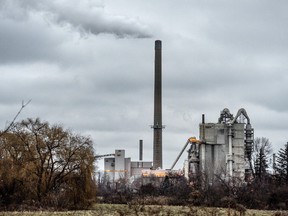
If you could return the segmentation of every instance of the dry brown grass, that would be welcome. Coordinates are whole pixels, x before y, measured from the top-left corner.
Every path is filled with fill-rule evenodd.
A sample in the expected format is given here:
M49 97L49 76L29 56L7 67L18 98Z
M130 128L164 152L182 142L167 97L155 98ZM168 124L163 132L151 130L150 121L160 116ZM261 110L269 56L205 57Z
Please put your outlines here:
M0 212L0 216L48 216L52 215L67 216L104 216L108 215L115 216L133 215L146 216L155 215L170 216L174 215L191 216L229 216L240 216L240 212L231 209L219 208L210 208L186 206L168 206L136 205L123 205L98 204L94 205L93 210L79 211L50 212L46 211L28 212ZM288 212L256 210L248 210L242 215L249 216L288 216Z

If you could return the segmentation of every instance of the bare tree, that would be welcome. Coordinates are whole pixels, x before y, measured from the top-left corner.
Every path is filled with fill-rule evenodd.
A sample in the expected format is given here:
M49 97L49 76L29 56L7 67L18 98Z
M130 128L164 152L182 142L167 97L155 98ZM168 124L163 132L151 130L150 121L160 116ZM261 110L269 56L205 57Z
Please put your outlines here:
M268 156L271 156L272 152L272 144L268 138L264 137L257 137L256 139L255 137L254 144L254 152L259 153L261 149L264 151L263 153Z

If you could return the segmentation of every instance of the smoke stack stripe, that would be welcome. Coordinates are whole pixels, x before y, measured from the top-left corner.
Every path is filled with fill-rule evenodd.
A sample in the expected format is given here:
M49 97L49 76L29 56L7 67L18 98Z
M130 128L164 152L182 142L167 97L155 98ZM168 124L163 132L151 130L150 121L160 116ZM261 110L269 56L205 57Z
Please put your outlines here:
M156 40L155 43L155 74L154 95L154 126L153 124L154 132L153 153L153 168L156 169L159 167L162 168L162 115L162 44L160 40Z

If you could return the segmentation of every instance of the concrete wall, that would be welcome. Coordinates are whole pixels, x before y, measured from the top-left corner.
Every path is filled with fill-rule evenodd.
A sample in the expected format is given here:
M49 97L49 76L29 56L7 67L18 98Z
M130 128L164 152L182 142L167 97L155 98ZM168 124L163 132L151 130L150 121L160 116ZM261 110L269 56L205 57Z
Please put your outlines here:
M115 159L114 157L112 158L105 158L104 161L104 171L107 178L107 181L113 182L115 178L115 171L114 173L115 167Z
M237 177L244 178L245 174L245 158L244 160L245 152L245 144L244 140L245 136L244 129L244 124L240 123L233 125L233 133L234 135L232 141L233 145L232 146L233 166L233 176Z
M144 169L150 169L152 166L152 162L144 161L132 161L131 164L131 176L140 177L142 173L141 171Z
M131 158L125 158L125 170L127 170L127 172L125 172L125 178L130 178L131 176Z
M125 150L115 150L115 179L124 178L125 176Z
M200 139L206 142L205 144L201 144L200 149L199 155L200 165L200 169L201 169L211 176L214 174L225 174L227 170L227 160L229 152L228 133L228 124L220 123L207 123L203 124L200 124ZM245 136L244 127L244 123L234 123L232 127L232 144L233 172L233 176L244 177L245 171L244 148L245 145L244 140Z

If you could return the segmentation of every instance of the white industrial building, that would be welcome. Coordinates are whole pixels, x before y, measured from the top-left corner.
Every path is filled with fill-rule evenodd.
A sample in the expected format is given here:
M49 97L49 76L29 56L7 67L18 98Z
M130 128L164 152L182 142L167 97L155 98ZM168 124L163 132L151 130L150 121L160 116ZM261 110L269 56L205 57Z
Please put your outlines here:
M121 149L123 150L115 150L115 156L113 157L104 158L104 172L106 176L108 181L113 182L117 181L121 178L129 179L133 176L135 178L140 177L142 174L142 170L145 169L151 169L152 167L152 161L145 161L141 160L137 161L131 161L130 157L126 158L125 155L125 150Z

